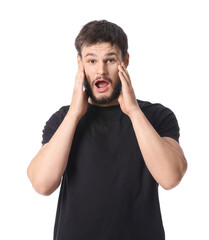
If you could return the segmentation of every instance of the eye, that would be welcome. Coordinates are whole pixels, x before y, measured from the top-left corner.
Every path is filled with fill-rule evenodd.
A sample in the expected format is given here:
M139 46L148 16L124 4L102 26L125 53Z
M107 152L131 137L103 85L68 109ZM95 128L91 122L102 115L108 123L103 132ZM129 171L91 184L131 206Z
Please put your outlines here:
M114 59L108 59L107 62L112 63L116 62L116 60Z
M106 61L110 63L116 62L115 61L115 59L113 58L111 58Z
M94 64L96 61L92 59L91 59L87 61L91 64Z

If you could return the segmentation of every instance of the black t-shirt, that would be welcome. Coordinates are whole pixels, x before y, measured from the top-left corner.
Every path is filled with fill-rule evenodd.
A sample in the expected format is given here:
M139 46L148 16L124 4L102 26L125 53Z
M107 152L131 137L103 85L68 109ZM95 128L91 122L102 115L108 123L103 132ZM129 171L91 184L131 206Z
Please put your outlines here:
M148 170L143 159L130 118L123 113L119 105L106 107L99 107L88 103L88 109L86 113L80 120L77 126L72 144L68 163L62 179L55 223L54 232L54 240L165 240L165 235L161 215L158 194L158 184L154 179ZM178 141L179 137L179 129L176 117L172 111L160 104L153 104L149 102L137 100L140 107L149 121L161 137L165 136L170 137ZM70 106L64 106L52 116L47 122L43 131L43 137L42 144L47 143L61 123L67 112Z

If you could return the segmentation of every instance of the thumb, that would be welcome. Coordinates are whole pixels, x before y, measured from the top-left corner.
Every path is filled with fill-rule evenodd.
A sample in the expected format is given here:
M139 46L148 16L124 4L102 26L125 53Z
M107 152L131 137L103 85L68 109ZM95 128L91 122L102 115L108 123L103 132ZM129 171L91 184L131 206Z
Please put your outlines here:
M118 101L121 105L122 100L123 102L123 96L121 92L118 97Z
M85 96L86 100L88 100L89 96L88 90L86 88L83 92Z

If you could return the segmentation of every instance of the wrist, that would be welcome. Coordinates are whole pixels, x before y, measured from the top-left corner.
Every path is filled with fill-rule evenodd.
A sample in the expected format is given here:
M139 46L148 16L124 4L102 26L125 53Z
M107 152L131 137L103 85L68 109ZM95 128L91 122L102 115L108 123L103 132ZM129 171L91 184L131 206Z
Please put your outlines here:
M129 117L131 120L132 121L136 120L134 119L138 119L138 118L143 116L143 113L140 108L138 108L130 112Z
M76 123L79 122L79 121L81 117L80 117L75 113L71 110L73 109L69 109L67 113L66 118L68 118L75 121Z

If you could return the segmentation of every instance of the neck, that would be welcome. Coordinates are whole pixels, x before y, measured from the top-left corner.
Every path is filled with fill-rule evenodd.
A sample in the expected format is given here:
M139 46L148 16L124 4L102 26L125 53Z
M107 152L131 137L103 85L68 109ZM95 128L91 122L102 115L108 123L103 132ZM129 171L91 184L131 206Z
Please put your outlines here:
M105 107L119 105L119 103L117 99L116 99L110 103L106 104L100 104L93 102L91 98L89 98L88 101L90 104L101 107Z

